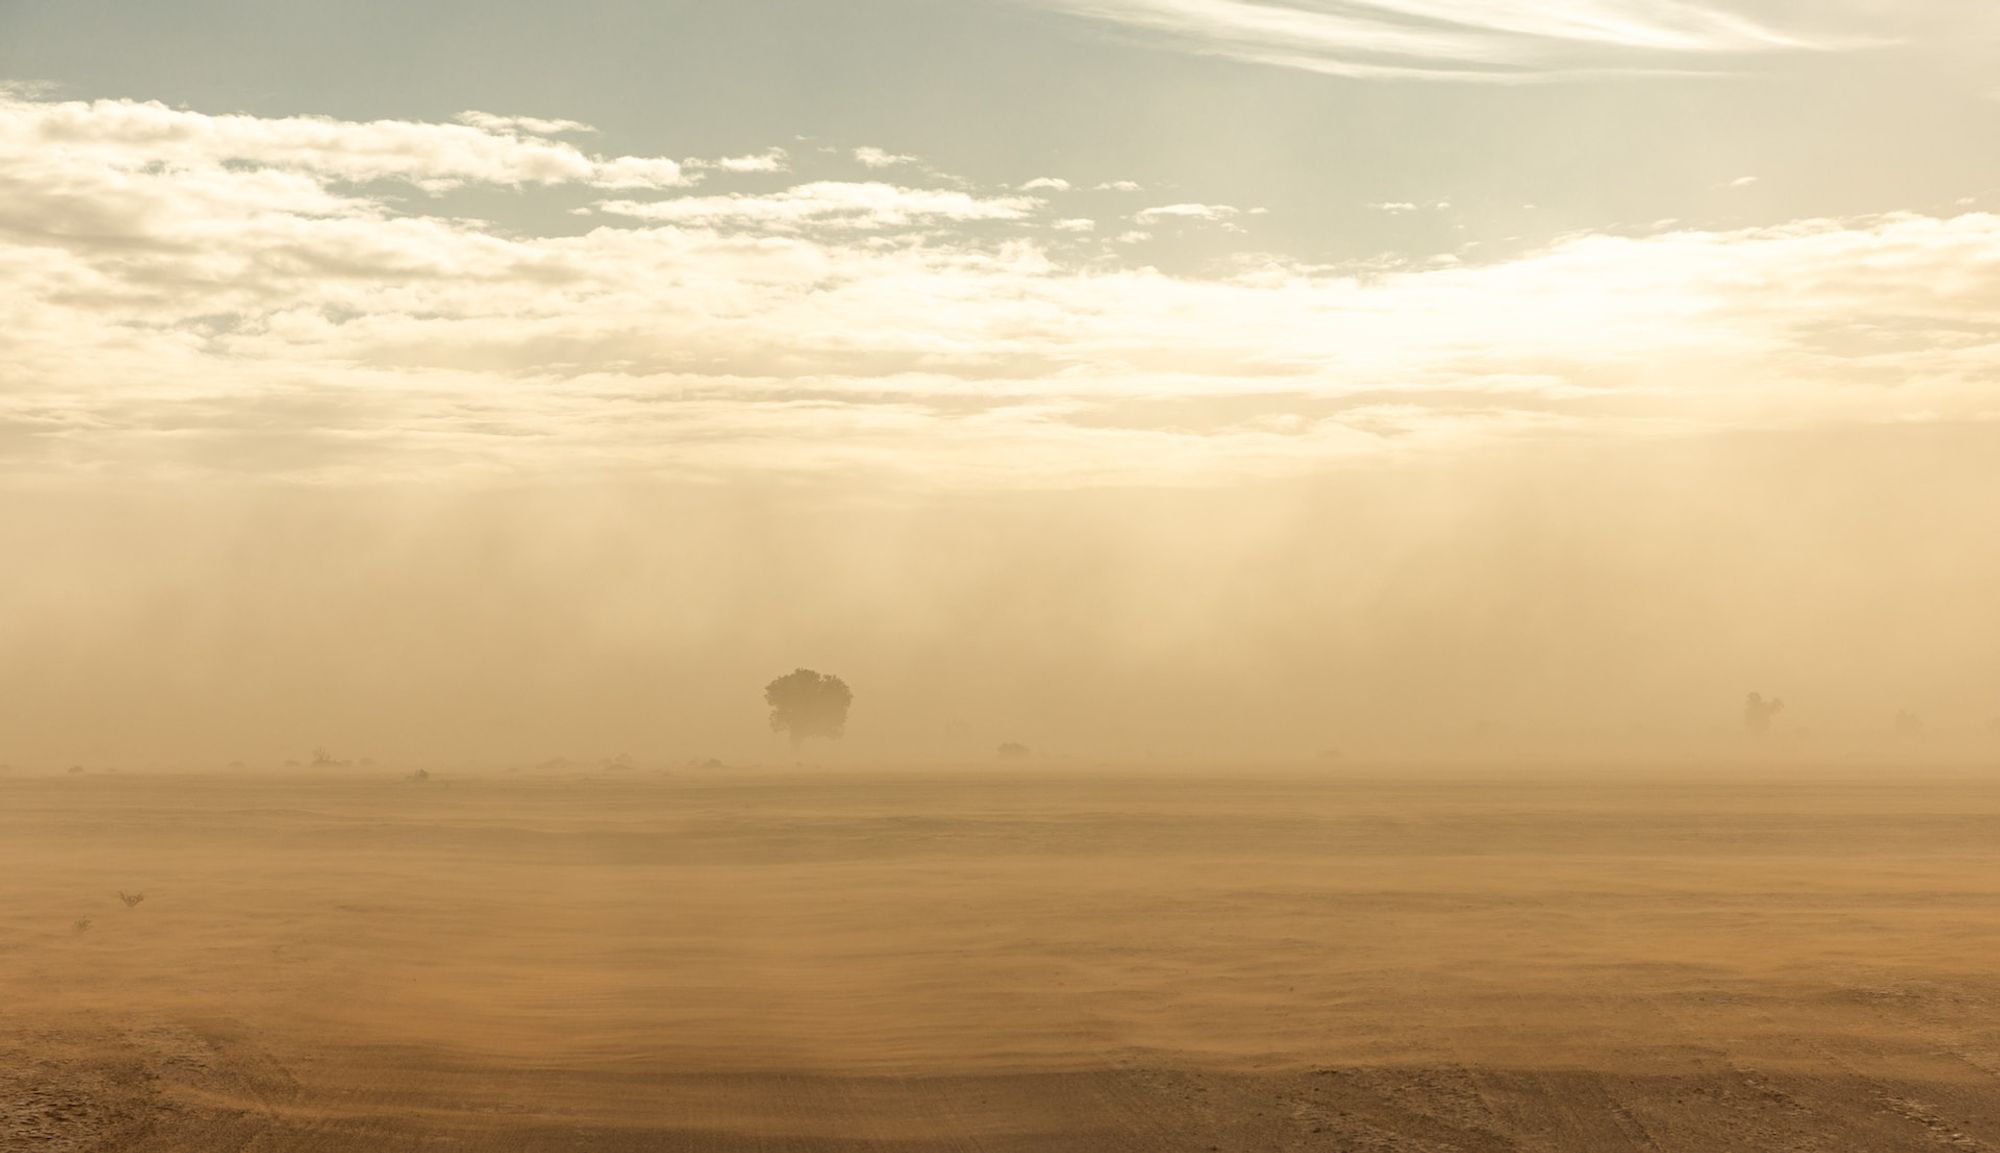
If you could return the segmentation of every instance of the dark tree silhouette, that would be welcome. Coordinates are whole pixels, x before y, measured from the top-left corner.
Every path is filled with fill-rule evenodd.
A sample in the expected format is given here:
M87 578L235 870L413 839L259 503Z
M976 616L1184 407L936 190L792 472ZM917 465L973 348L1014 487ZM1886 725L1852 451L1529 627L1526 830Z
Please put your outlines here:
M1784 704L1781 699L1773 698L1767 701L1758 692L1752 692L1747 695L1744 706L1744 722L1746 730L1753 734L1762 734L1769 730L1772 719L1783 710Z
M774 680L766 686L764 696L771 709L769 721L773 731L786 733L795 749L805 739L814 737L837 738L842 736L852 698L851 690L840 678L801 668Z

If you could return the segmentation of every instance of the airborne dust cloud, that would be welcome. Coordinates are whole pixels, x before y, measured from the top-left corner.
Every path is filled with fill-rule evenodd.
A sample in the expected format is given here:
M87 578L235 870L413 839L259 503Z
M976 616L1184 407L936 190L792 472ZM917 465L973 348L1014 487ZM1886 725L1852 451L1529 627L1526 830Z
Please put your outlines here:
M0 503L0 554L19 558L0 587L0 682L10 744L0 762L144 767L279 763L322 746L349 757L509 764L562 755L790 759L765 727L758 686L798 664L839 672L857 691L848 740L810 754L827 758L985 760L1005 740L1053 757L1198 761L1212 755L1366 758L1725 755L1962 757L2000 741L2000 660L1978 627L2000 577L2000 511L1981 479L2000 443L1988 426L1906 426L1616 443L1501 444L1456 458L1373 461L1314 478L1173 489L950 492L881 476L717 485L657 480L355 487L54 480ZM1788 702L1760 742L1745 737L1740 702L1753 690Z

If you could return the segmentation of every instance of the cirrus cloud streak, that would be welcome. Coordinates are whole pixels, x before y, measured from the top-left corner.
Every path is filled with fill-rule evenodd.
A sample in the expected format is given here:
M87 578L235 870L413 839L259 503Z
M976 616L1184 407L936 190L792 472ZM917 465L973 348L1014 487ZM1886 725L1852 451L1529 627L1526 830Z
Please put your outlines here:
M1350 77L1506 82L1534 81L1586 73L1683 70L1720 58L1833 46L1834 39L1807 39L1718 6L1684 0L1368 0L1332 5L1302 0L1030 0L1053 9L1161 39L1167 44L1200 54Z

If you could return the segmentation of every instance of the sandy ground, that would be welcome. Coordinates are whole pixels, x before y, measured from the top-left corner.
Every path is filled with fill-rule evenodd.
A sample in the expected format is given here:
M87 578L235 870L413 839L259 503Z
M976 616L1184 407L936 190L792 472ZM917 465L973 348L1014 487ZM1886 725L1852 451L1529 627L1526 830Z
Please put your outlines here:
M0 776L0 1151L988 1150L1735 1151L2000 1150L2000 784L1993 780L1628 776L1601 778L1129 773L1039 769L918 774L788 770L464 775L417 782L358 768L337 774Z

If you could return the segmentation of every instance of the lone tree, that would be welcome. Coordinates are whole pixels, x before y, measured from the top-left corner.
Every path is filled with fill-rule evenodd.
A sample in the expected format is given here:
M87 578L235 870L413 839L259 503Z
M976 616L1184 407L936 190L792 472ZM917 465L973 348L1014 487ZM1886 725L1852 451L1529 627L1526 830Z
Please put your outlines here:
M1774 717L1784 709L1784 703L1781 699L1773 698L1767 701L1760 693L1752 692L1746 696L1744 708L1744 722L1746 731L1754 735L1760 735L1768 731Z
M786 733L795 749L805 739L815 737L838 738L842 736L852 698L851 689L839 678L802 668L769 682L763 695L771 710L769 721L773 731Z

